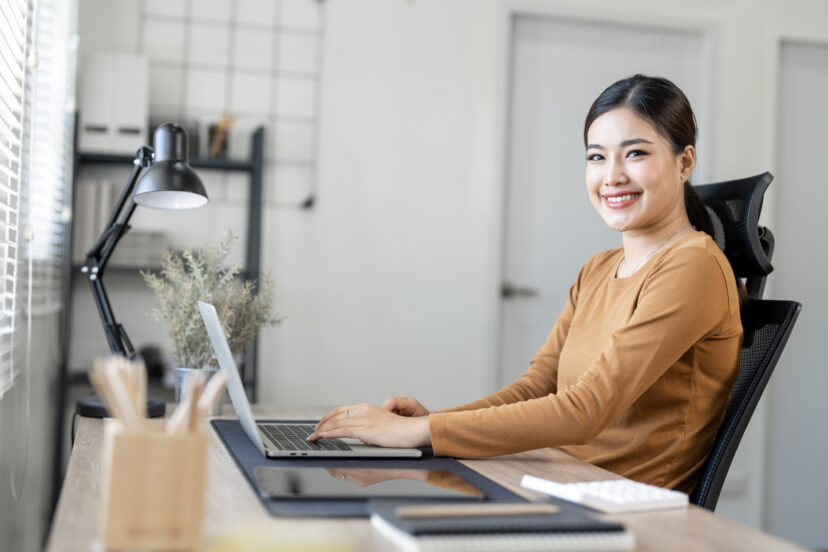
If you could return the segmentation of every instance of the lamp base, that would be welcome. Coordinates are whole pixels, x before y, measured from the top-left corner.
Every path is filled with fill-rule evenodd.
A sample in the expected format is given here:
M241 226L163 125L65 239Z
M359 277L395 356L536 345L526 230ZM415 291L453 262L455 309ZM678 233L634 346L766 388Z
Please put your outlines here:
M104 418L110 416L103 403L95 394L78 399L75 406L75 411L77 415L94 418ZM147 414L148 418L164 417L167 404L162 400L157 398L150 397L146 398Z

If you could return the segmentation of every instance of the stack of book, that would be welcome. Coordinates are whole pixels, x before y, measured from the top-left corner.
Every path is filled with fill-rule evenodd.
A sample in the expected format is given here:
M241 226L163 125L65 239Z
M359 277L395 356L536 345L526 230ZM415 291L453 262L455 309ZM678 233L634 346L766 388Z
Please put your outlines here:
M74 264L83 264L87 252L98 239L106 227L123 187L108 180L93 180L85 179L79 181L75 188L75 204L73 246L72 260ZM162 230L154 230L134 228L124 235L112 257L110 266L157 267L161 265L163 251L170 246L167 233Z
M634 536L620 524L601 521L572 508L562 508L546 503L493 503L426 505L401 505L397 502L373 502L371 521L373 527L405 552L482 551L522 552L527 551L628 551L634 549Z

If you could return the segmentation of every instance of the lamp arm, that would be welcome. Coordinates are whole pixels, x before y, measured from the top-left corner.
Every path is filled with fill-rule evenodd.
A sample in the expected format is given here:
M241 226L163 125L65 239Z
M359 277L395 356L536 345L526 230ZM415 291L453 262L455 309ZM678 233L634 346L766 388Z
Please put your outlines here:
M103 277L103 272L116 246L127 231L131 228L128 223L131 218L136 207L135 202L130 202L120 222L113 223L111 227L105 231L109 239L105 241L97 259L98 273L98 278Z
M86 254L87 262L94 256L99 263L104 249L108 240L117 229L116 223L117 219L127 202L131 198L136 183L141 172L152 164L153 156L153 149L147 146L143 146L137 152L133 164L133 171L127 185L123 190L114 209L111 214L102 234ZM122 225L127 221L131 213L122 221Z
M135 158L133 171L127 184L122 192L116 205L102 234L86 254L86 261L81 271L87 276L111 352L125 356L131 359L135 358L135 351L124 328L115 319L102 279L106 265L119 241L129 229L128 223L137 205L131 200L135 185L142 171L152 163L152 149L145 146L138 150Z

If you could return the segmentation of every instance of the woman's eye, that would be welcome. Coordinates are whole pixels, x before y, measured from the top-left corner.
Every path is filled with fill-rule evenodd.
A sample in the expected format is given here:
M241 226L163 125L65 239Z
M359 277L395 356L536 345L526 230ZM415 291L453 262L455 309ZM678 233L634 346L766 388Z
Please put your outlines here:
M599 161L603 159L603 157L601 154L593 153L587 155L587 161Z
M628 157L633 157L631 158L640 157L647 155L647 152L646 152L642 150L633 150L628 153Z

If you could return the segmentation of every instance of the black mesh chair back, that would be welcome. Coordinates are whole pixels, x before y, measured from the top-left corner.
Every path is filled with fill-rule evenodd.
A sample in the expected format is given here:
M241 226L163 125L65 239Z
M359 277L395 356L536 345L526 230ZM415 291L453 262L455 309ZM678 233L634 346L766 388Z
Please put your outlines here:
M719 428L711 452L702 467L697 485L690 497L692 503L710 510L714 510L731 463L749 421L775 367L801 309L801 304L791 301L762 300L766 277L773 269L771 262L774 245L773 233L758 224L764 193L773 178L769 172L747 178L699 186L695 188L706 204L714 225L714 239L730 261L736 277L744 280L750 299L742 308L741 317L744 333L740 356L740 371L732 390L723 421Z
M801 309L801 304L793 301L751 300L743 307L741 315L744 332L743 343L740 354L740 368L738 377L732 389L725 415L710 453L702 468L697 485L690 497L691 503L714 511L729 468L744 432L789 337Z
M742 179L697 186L696 190L705 202L714 226L714 239L728 258L737 277L744 280L750 299L762 298L766 277L773 269L771 262L774 244L773 234L767 228L759 226L758 222L764 194L773 177L768 171L759 175Z

